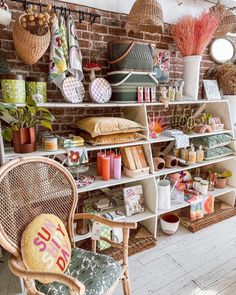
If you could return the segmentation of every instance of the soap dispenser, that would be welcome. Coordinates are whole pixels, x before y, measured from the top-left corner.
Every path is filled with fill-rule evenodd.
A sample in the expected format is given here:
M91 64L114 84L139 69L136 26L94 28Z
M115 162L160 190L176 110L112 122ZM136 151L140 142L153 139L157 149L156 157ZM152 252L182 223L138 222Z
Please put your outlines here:
M197 151L197 163L199 163L203 162L204 158L204 152L202 148L202 145L200 145L198 150Z
M191 145L191 149L190 147L189 155L188 164L191 165L196 163L197 159L197 154L193 145L192 143Z

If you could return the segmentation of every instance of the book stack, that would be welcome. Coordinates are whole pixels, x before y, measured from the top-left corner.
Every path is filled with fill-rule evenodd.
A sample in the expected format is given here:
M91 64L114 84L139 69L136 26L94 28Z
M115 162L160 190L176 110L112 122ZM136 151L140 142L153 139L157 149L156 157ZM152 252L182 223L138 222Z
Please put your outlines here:
M123 161L124 171L123 171L126 176L133 178L138 177L149 174L150 167L149 169L144 151L143 146L139 145L140 146L126 147L121 149L122 161Z

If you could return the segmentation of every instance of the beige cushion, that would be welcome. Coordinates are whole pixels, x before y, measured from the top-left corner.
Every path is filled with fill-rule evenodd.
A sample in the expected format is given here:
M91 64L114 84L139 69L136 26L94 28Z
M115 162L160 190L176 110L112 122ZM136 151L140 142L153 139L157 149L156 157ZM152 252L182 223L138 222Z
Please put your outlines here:
M21 242L21 251L23 260L26 268L32 271L46 272L63 273L67 268L70 262L71 254L71 247L70 240L65 227L63 223L57 216L49 214L42 214L37 217L28 225L23 234ZM44 283L48 282L45 276L45 280L41 281Z
M146 136L136 132L128 133L123 133L107 135L98 136L94 138L92 138L88 133L82 132L84 133L79 134L84 138L85 142L89 143L94 146L101 145L105 145L112 144L116 143L116 144L133 142L144 139L146 139Z
M145 127L133 121L127 119L115 117L90 117L77 121L76 126L82 130L85 131L90 134L92 138L102 135L106 135L120 133L128 133L133 132L144 131Z

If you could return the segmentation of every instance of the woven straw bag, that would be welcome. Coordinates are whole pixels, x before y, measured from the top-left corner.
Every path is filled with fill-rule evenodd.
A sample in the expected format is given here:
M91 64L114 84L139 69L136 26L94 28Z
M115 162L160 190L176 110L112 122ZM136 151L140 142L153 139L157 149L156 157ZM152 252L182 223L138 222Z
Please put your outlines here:
M23 16L22 14L15 22L14 24L13 31L13 38L16 51L18 56L22 62L29 65L36 64L39 60L44 54L47 50L50 43L51 38L51 34L49 29L46 34L42 36L40 36L34 35L24 29L21 25L21 21L20 21Z
M136 0L136 2L134 3L132 8L128 17L128 20L125 28L127 32L132 31L136 33L141 31L153 33L163 33L164 29L163 13L161 5L159 4L157 0Z

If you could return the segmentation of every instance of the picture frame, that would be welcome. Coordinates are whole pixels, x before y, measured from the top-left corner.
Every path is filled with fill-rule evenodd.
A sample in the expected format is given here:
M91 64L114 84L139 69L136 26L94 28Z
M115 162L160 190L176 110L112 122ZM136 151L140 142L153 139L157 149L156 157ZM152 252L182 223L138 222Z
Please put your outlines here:
M221 100L221 95L219 90L218 83L216 80L203 80L203 83L205 95L205 99L210 100Z
M156 56L154 60L154 72L156 73L156 77L160 84L161 83L165 83L169 82L170 63L170 52L169 50L161 49L157 49L156 52Z

